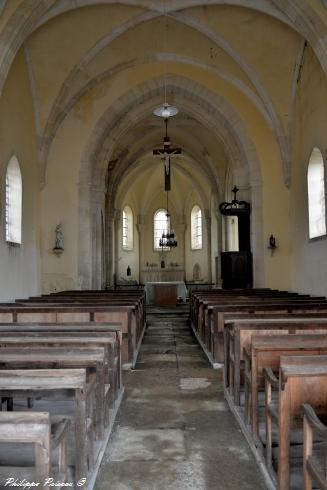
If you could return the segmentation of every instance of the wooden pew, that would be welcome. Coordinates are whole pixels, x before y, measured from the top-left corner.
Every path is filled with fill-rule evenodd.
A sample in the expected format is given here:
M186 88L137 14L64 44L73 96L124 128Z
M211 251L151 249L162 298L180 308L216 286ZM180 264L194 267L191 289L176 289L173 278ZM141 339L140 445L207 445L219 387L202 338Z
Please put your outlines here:
M0 324L0 330L3 334L0 338L0 347L13 345L19 341L25 346L34 347L38 345L47 346L66 346L70 349L77 347L94 348L104 348L104 358L105 364L104 366L106 383L111 386L109 398L109 406L113 409L114 402L118 397L120 373L119 359L116 355L117 350L117 346L114 338L108 336L112 333L104 332L89 332L85 331L81 332L64 331L62 332L39 330L28 330L27 328L14 331L12 329L2 330Z
M260 388L264 388L263 368L270 368L273 372L278 373L280 360L280 356L327 355L327 335L314 335L256 335L251 337L251 344L244 348L248 352L245 364L245 372L244 381L246 389L245 392L245 403L246 419L251 413L252 433L255 440L259 440L259 411L258 396ZM250 392L251 394L251 411L249 408Z
M87 453L86 415L85 397L86 393L86 381L90 382L94 382L95 404L95 430L99 439L103 438L103 430L105 406L104 361L104 350L99 348L93 349L77 348L68 350L67 348L47 348L39 347L35 349L0 348L0 375L6 378L6 370L19 369L29 369L34 370L37 368L50 370L55 369L68 370L82 368L86 370L87 377L83 385L83 393L79 387L79 390L75 395L82 399L83 404L79 405L79 399L77 405L75 431L76 453L76 465L80 472L79 478L85 477ZM93 425L90 429L88 440L92 446ZM9 394L3 393L0 395L5 397L10 396L10 389ZM85 438L81 448L81 437ZM82 410L82 417L77 411ZM95 380L92 375L93 371L95 374ZM64 383L64 373L62 373Z
M108 306L132 306L135 310L135 314L137 331L136 333L138 338L144 324L144 316L145 308L140 298L131 299L129 298L110 298L99 296L54 296L56 297L49 296L45 297L30 298L26 300L21 299L15 301L15 304L22 305L33 305L40 306L44 304L47 305L53 305L60 304L69 305Z
M224 362L224 317L226 313L232 313L245 312L249 314L258 315L271 312L284 314L293 313L310 313L325 312L327 318L327 303L296 303L285 302L283 303L269 302L271 303L256 303L246 304L228 305L212 308L212 319L208 328L208 333L210 330L210 342L212 357L214 363Z
M89 304L93 303L97 304L118 305L131 305L136 307L137 325L141 327L145 324L146 320L145 293L127 293L124 291L120 292L90 291L75 291L73 292L66 292L27 298L29 299L19 299L15 301L22 304L31 303L40 303L44 302L49 303L55 302L56 303L73 303L71 304L80 303Z
M211 352L215 362L223 362L222 347L219 352L219 331L223 331L219 327L217 318L212 318L215 312L215 307L228 306L248 306L252 303L282 303L284 304L288 302L297 303L314 303L319 305L325 301L325 297L317 297L313 298L308 295L300 295L296 293L292 293L277 291L258 291L246 290L231 294L227 292L222 291L218 294L203 295L199 294L195 301L198 310L192 319L193 328L205 344L205 348ZM212 345L214 339L218 350L216 354ZM216 335L216 339L211 338L213 335L218 326L218 331ZM221 345L223 341L222 338L220 343Z
M323 319L301 318L286 318L275 319L245 320L240 320L226 324L224 333L225 337L225 351L226 361L224 367L224 383L225 387L233 395L235 404L240 405L241 368L244 357L244 348L250 345L252 336L257 335L276 335L299 334L327 333L327 317Z
M223 290L199 291L191 296L190 300L191 316L193 321L197 320L199 314L199 310L203 301L208 302L213 305L218 305L224 303L224 300L235 301L242 299L249 299L247 300L265 298L281 298L285 297L289 299L301 296L297 293L285 291L261 289L257 290L253 289L249 290L235 290L231 291ZM311 297L308 295L300 295L303 297Z
M34 444L35 462L35 473L32 479L35 483L39 483L39 488L49 488L43 484L49 477L54 477L55 481L62 483L67 482L67 435L70 424L69 419L61 417L61 419L55 419L45 412L0 412L0 443L11 443L23 444L30 443ZM53 473L53 459L51 453L59 446L59 450L58 473ZM8 482L8 486L12 485L19 475L13 466L10 474L16 475L12 482ZM1 480L7 481L10 473L7 473Z
M72 334L73 337L77 336L84 337L84 334L89 335L97 334L106 336L106 338L114 340L114 362L112 367L112 360L110 355L109 367L113 369L115 379L111 379L110 383L114 393L123 389L121 366L121 352L122 338L121 325L106 323L97 323L91 322L89 323L61 323L57 324L47 323L42 324L36 323L18 323L14 324L10 323L0 323L0 333L14 333L27 334L35 332L41 332L45 334L51 333L62 334Z
M0 323L58 323L77 322L82 323L86 322L109 323L122 323L122 333L123 337L122 350L122 359L124 367L130 367L135 365L137 353L141 339L137 345L135 309L133 306L104 306L86 305L82 304L73 306L69 304L64 304L44 305L39 306L35 305L21 305L15 304L3 306L0 303Z
M326 451L327 441L327 426L320 419L312 406L308 404L304 404L302 407L303 415L303 490L312 490L313 486L313 480L318 489L325 490L327 487L327 480L326 469L327 455ZM314 454L313 447L314 436L318 436L320 440L324 442L324 447L320 449L318 455Z
M291 431L301 427L301 408L303 404L308 403L314 407L318 414L325 410L327 397L327 356L320 355L318 356L281 356L280 361L279 379L277 380L271 369L264 369L266 392L266 436L267 466L271 471L272 443L272 421L277 422L279 438L278 453L278 490L288 490L290 486L290 445L292 438ZM273 399L272 392L278 385L278 403Z
M25 397L28 396L39 396L40 394L65 390L71 390L74 394L75 401L76 405L74 417L75 429L75 442L76 452L75 479L85 478L88 474L87 467L87 453L86 449L87 429L87 397L93 396L87 385L85 369L52 369L50 370L38 369L36 370L12 370L0 371L0 394L6 396L15 397L20 394Z

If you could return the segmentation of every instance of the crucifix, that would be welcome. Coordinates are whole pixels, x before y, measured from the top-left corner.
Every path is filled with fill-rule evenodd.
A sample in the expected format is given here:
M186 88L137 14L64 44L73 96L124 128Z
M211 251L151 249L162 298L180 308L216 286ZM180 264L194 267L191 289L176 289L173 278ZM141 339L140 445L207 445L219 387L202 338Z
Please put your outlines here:
M180 155L182 152L181 148L175 148L171 147L171 143L167 133L168 119L169 118L165 118L166 134L164 138L164 143L163 148L157 148L153 150L153 156L163 156L165 163L164 173L165 179L165 191L171 191L171 181L170 160L171 156Z

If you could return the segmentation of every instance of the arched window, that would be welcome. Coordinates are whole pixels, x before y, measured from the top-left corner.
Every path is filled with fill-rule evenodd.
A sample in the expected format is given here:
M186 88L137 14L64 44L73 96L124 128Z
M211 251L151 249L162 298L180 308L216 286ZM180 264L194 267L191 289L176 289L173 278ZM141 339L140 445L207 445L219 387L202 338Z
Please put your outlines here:
M123 233L123 249L126 250L132 250L133 248L133 214L132 210L129 206L125 206L123 210L123 225L122 229Z
M6 241L12 243L21 244L22 240L21 238L22 232L22 180L20 168L17 158L14 155L10 160L8 164L6 176L6 191L5 195L6 197L5 214L6 236Z
M191 249L194 250L198 250L202 248L202 241L203 237L202 226L202 212L199 206L195 205L192 210L191 213Z
M161 238L163 233L167 233L169 229L169 226L167 218L167 211L164 209L158 209L154 215L154 248L157 249L162 249L162 247L160 247L159 242Z
M315 238L326 234L325 193L324 164L321 152L316 146L312 152L309 163L307 176L308 192L309 228L309 238Z

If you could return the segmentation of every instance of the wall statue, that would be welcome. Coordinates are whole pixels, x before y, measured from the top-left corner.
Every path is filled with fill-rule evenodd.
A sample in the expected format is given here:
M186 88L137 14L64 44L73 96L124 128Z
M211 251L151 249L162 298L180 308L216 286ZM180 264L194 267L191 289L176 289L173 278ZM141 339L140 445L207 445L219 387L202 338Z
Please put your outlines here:
M55 245L54 249L57 250L63 250L64 248L64 236L61 223L56 226L55 233Z

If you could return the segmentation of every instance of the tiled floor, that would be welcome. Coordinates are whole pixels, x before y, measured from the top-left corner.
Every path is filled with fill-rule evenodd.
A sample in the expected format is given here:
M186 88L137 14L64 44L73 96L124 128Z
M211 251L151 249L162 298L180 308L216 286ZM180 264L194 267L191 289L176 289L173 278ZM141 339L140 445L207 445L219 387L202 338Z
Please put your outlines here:
M126 393L112 438L109 443L97 481L96 490L230 490L262 490L265 486L252 455L242 434L228 409L223 396L222 371L211 369L197 343L193 338L183 308L178 308L175 314L148 314L148 325L136 369L125 374L124 378Z

